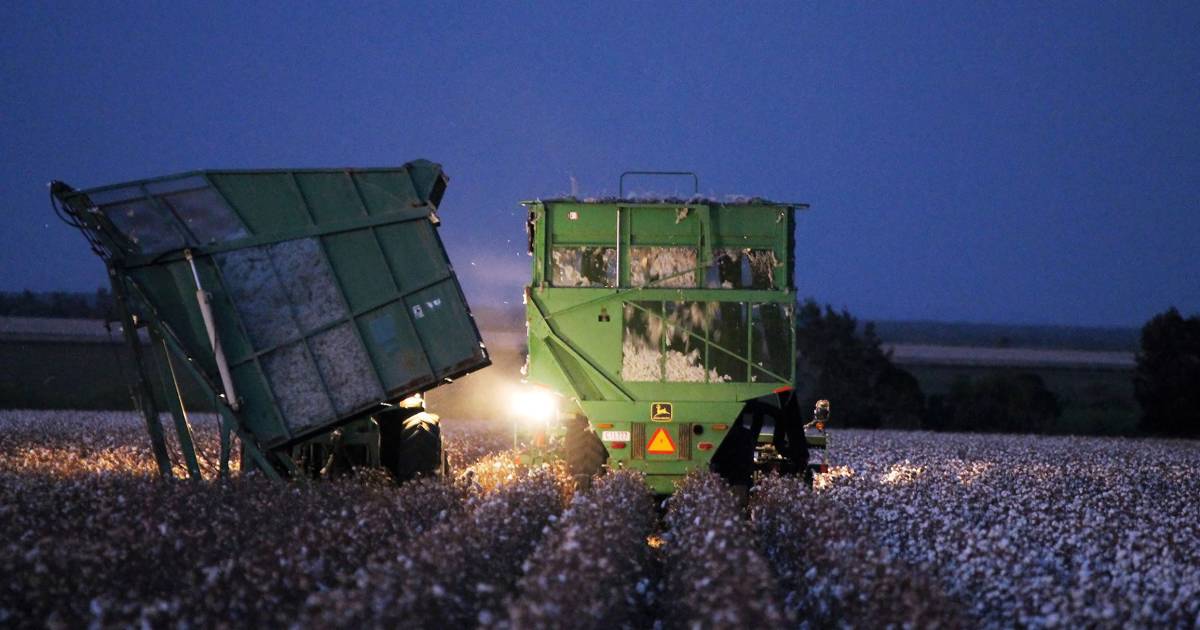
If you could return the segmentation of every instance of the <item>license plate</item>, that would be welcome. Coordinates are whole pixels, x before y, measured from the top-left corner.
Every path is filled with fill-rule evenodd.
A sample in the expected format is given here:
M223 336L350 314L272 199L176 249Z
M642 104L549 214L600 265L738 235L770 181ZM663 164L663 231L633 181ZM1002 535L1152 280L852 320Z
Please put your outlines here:
M610 442L613 441L630 441L631 437L631 433L628 431L603 431L601 435L602 441Z

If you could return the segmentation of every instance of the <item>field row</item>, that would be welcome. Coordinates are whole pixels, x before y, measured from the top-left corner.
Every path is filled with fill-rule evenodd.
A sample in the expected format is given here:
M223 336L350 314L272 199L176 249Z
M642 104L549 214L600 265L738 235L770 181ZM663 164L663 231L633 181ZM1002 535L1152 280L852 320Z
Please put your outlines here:
M989 626L1200 627L1200 480L1200 443L1178 440L1018 436L847 431L839 437L838 457L853 464L855 472L810 498L818 512L828 506L855 523L892 557L937 581L950 596L966 604L969 616Z
M610 473L584 493L575 493L563 468L521 469L513 465L504 432L474 423L446 423L447 448L459 472L453 481L393 485L370 475L328 483L278 485L252 476L198 484L155 481L142 426L132 414L0 413L0 608L0 625L189 625L587 627L827 627L1194 626L1200 623L1200 539L1197 534L1200 458L1196 443L843 431L836 435L837 466L811 490L795 478L766 478L743 500L711 474L694 474L661 506L634 473Z

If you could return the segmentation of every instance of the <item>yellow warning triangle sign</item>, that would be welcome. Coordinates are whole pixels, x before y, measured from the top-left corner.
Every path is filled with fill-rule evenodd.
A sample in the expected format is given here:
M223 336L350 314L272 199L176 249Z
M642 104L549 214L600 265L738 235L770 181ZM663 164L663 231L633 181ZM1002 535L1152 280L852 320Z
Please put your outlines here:
M659 427L652 436L645 451L650 454L671 454L675 452L676 448L672 440L668 431L665 427Z

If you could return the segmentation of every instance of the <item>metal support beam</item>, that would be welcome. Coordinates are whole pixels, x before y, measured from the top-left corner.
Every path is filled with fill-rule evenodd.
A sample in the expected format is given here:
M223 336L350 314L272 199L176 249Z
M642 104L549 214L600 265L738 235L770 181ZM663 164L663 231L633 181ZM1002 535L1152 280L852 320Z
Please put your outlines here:
M234 432L238 435L242 447L241 460L242 458L241 468L243 475L250 469L252 464L271 480L278 481L283 479L276 468L272 465L263 451L258 448L252 437L238 427L232 411L226 405L219 405L218 410L221 415L223 427Z
M127 306L129 294L124 284L124 278L120 276L110 266L109 271L110 279L125 339L130 348L135 366L137 404L144 418L150 438L152 450L161 476L168 478L173 476L170 459L158 414L158 410L151 387L151 380L136 328L136 323Z
M163 362L162 376L163 394L173 418L178 442L190 479L201 480L203 477L200 469L192 432L186 409L183 403L181 391L171 357L171 353L162 335L151 328L151 337L156 348L161 350L160 355Z
M271 480L282 480L281 476L275 467L271 465L267 457L257 446L253 437L240 427L232 409L226 404L217 404L216 408L221 417L222 433L232 432L237 435L242 447L241 453L242 461L241 470L244 472L250 470L251 466L259 468ZM181 364L185 366L197 380L207 386L211 395L217 396L218 392L214 383L195 365L194 361L187 360L185 352L173 336L165 335L162 338L167 347L181 357ZM228 444L229 438L222 435L222 449L226 451L225 469L228 469Z
M219 478L227 480L230 476L230 470L229 466L230 462L232 447L232 433L234 430L230 422L226 421L222 414L220 421L220 435Z

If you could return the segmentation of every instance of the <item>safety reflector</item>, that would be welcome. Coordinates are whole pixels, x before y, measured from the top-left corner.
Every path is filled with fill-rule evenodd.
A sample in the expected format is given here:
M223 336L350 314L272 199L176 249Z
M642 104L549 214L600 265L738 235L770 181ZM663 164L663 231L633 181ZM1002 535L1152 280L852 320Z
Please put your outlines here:
M652 436L647 446L646 452L650 454L671 454L676 451L676 447L670 436L668 430L664 427L659 427Z

